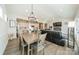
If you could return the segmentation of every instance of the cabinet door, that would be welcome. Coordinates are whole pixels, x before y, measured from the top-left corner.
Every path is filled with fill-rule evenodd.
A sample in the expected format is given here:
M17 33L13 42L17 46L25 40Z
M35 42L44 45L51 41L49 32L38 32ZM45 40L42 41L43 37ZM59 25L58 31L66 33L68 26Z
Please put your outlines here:
M39 23L39 29L43 29L43 23Z
M47 29L47 24L45 24L45 29Z

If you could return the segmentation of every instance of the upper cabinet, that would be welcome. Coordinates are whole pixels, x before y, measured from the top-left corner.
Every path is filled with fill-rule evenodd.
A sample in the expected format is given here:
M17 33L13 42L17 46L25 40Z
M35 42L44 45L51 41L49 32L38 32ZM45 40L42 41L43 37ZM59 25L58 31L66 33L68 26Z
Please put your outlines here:
M24 25L24 27L28 27L29 25L34 27L38 29L47 29L47 24L45 23L35 21L31 21L22 19L17 18L17 24L18 24L23 27Z

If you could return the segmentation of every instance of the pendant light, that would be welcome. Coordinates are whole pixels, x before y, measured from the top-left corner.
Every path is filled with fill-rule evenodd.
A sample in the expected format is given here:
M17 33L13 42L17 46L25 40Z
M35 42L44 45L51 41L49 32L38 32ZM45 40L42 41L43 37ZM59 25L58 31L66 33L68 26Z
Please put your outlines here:
M36 21L36 18L34 14L33 7L33 3L31 6L31 11L29 17L28 15L28 20L31 21Z

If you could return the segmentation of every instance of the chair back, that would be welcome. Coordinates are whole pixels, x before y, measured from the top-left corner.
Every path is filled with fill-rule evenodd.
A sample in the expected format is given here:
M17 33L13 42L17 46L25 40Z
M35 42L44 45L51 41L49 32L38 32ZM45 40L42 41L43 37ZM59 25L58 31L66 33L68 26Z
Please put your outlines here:
M42 43L46 42L45 41L45 40L47 33L43 34L42 33L39 37L39 39L41 42Z
M21 30L20 28L18 33L20 45L24 45L24 41L22 36L23 32L22 28Z
M37 47L38 45L37 52L38 52L44 49L45 38L46 38L47 33L40 35L39 38L38 44Z

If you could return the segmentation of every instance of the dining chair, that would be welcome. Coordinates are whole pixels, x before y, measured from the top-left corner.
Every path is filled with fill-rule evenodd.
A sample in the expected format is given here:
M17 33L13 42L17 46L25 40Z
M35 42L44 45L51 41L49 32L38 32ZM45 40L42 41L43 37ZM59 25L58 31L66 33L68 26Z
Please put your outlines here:
M45 40L47 33L43 34L42 33L39 37L37 48L37 53L40 53L38 52L43 51L43 55L44 54L45 42Z
M22 35L24 31L25 30L19 27L18 30L18 36L19 46L19 50L21 50L21 54L23 54L24 56L25 52L25 48L27 45L24 41Z
M20 36L22 35L20 35L22 32L22 30L20 26L18 26L17 29L17 37L19 46L19 50L21 50L21 37Z
M21 34L19 39L20 41L20 47L22 55L24 55L26 50L28 49L24 49L27 47L27 43L23 41L25 40L23 38Z
M45 42L45 40L47 33L44 34L40 34L38 40L39 41L35 44L33 44L31 45L34 50L35 48L36 54L39 54L42 50L44 55ZM36 50L37 50L37 51L36 52Z
M17 37L19 41L19 45L21 44L20 41L21 42L20 38L21 40L21 34L25 32L23 28L19 26L17 28Z

